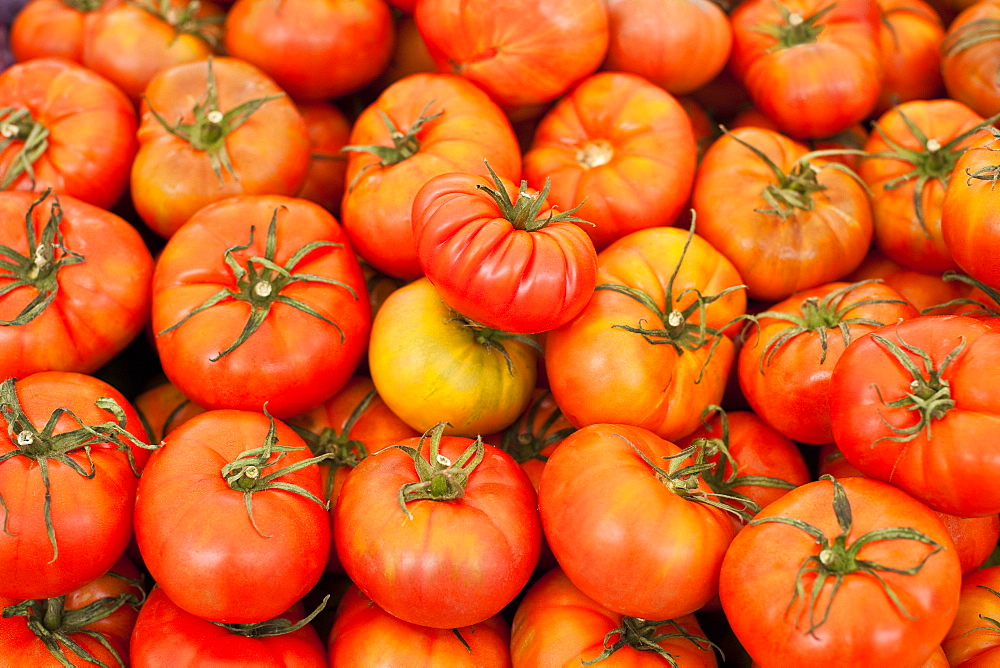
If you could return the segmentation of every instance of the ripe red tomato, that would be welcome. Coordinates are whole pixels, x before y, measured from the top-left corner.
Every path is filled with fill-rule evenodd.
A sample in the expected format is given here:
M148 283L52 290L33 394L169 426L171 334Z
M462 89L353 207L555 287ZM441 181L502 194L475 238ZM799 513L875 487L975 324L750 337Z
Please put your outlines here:
M950 97L969 106L980 115L987 117L1000 112L1000 82L997 78L995 64L1000 53L1000 38L995 29L996 21L1000 19L1000 0L982 0L962 7L960 12L949 22L941 47L941 70L946 90Z
M597 255L592 242L569 212L558 212L546 199L547 189L537 192L528 189L524 180L519 187L497 175L490 167L490 178L455 172L432 177L416 194L413 203L413 234L420 266L444 302L459 313L488 328L525 335L552 330L574 318L588 302L596 285Z
M1000 566L992 566L968 575L961 584L959 608L953 624L942 644L950 665L963 668L986 668L1000 659L999 627L996 620L1000 618Z
M883 84L874 113L882 114L898 104L912 100L932 100L943 96L944 86L941 71L941 46L945 33L945 24L935 8L923 0L877 0L881 17L879 37L883 74Z
M9 41L11 53L16 61L22 62L36 58L49 57L60 57L77 62L81 62L84 37L92 23L105 11L119 4L123 0L89 0L82 2L67 3L62 0L32 0L26 2L10 24Z
M504 451L468 437L442 436L443 422L424 435L369 455L354 468L345 482L335 508L333 528L337 552L349 578L382 609L406 622L441 629L457 628L481 623L500 612L525 587L538 559L542 535L535 490L518 463Z
M296 196L319 204L335 215L339 212L346 185L345 178L348 158L340 151L348 142L351 129L351 123L345 114L334 104L324 101L314 101L296 105L307 125L312 151L310 165L305 179Z

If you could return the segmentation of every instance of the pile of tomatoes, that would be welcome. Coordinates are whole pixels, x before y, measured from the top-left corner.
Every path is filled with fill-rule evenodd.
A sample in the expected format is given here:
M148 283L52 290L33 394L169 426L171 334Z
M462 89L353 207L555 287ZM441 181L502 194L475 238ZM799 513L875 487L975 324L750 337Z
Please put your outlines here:
M1000 365L1000 0L743 0L728 6L690 0L27 0L6 32L14 62L0 73L0 661L7 666L568 666L572 665L977 667L1000 663L1000 396L994 376Z

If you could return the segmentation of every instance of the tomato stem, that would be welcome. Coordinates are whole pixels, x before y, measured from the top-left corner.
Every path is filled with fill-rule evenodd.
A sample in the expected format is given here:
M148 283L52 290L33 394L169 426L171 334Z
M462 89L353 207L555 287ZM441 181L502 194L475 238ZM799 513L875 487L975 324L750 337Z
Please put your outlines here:
M512 224L513 229L531 232L540 230L554 222L567 221L586 224L593 224L571 215L583 206L583 202L564 213L554 214L555 207L550 208L547 218L539 218L541 210L547 203L546 199L551 187L551 179L547 177L541 192L528 193L527 180L521 180L516 200L512 201L504 184L488 162L484 162L496 189L477 183L476 188L483 191L493 199L500 211L501 216Z
M342 147L341 152L360 152L371 153L377 157L378 161L367 164L355 175L348 187L348 191L352 191L357 182L368 169L377 165L383 167L397 164L414 156L420 151L421 146L418 136L427 123L438 118L444 114L443 110L434 114L427 113L435 101L431 100L424 107L414 122L405 132L399 129L392 119L382 110L378 108L377 112L388 130L393 146L348 144Z
M227 630L231 633L250 638L258 638L279 636L295 632L312 622L327 605L331 597L328 593L310 614L298 622L294 623L283 617L279 617L262 622L243 624L225 623L212 621L212 623Z
M548 458L540 453L551 445L564 439L577 429L571 426L550 432L553 426L563 415L559 408L555 407L542 423L536 426L538 412L541 405L551 394L551 390L546 390L529 404L522 420L518 420L505 429L501 436L501 449L511 455L519 464L534 459L545 462Z
M680 668L675 656L658 644L667 639L685 639L694 644L698 650L708 652L715 648L722 655L722 650L713 642L702 636L697 636L690 633L674 620L666 620L652 621L634 617L622 616L620 626L606 634L603 641L604 649L597 657L588 661L582 661L583 665L592 665L604 660L619 650L627 646L641 652L654 652L664 658L672 668ZM672 632L665 632L660 629L665 626L673 627Z
M774 3L776 8L782 16L783 24L766 23L750 28L754 31L773 37L777 42L767 50L774 51L789 48L799 45L816 42L819 34L823 31L825 26L819 23L820 19L826 14L833 9L836 3L831 4L806 17L800 14L792 12L779 3Z
M48 150L49 144L48 138L50 133L49 129L33 118L29 110L25 108L8 107L0 109L0 151L4 151L14 142L23 142L22 147L13 157L0 182L0 190L7 190L19 176L27 173L33 188L35 184L34 163Z

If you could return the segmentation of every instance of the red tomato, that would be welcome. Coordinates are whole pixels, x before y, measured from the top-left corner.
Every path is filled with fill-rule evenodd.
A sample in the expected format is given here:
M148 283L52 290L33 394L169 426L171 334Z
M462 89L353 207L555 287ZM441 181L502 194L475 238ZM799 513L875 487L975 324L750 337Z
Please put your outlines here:
M343 485L334 513L334 537L339 557L349 578L382 609L406 622L441 629L457 628L481 623L500 612L523 589L533 571L539 555L541 536L536 494L527 476L514 459L500 449L466 437L442 436L443 422L424 435L369 455L354 468Z
M63 595L45 599L18 600L0 597L0 651L6 668L38 668L42 666L70 665L75 666L97 665L98 660L108 666L128 666L130 639L144 594L138 569L123 556L107 573Z
M270 76L297 101L316 101L342 97L358 90L375 80L387 66L393 52L395 34L393 16L385 0L286 0L277 3L270 0L236 0L227 14L224 44L228 54L254 64Z
M576 587L595 602L615 613L650 620L665 620L686 615L702 607L716 595L721 561L736 532L736 521L707 486L689 467L694 461L676 445L643 428L624 425L601 424L584 427L566 437L554 451L542 472L538 495L538 505L546 538L559 564Z
M874 111L879 114L886 112L895 105L912 100L931 100L942 97L944 87L941 72L941 46L945 32L945 26L937 11L924 0L877 0L881 17L879 36L880 50L884 77L879 99Z
M503 617L496 615L476 624L454 629L431 628L410 623L391 615L377 605L356 586L351 586L342 597L328 641L330 666L405 666L409 668L434 668L439 665L454 668L506 668L510 667L509 628Z
M119 216L66 195L1 192L0 197L0 240L0 378L23 377L43 369L94 373L125 348L141 331L149 317L153 259L138 231Z
M1000 397L990 371L1000 365L1000 332L966 316L923 316L882 327L855 341L842 355L831 378L830 408L835 441L847 459L867 476L891 483L940 512L966 517L996 514L1000 509L1000 491L994 483L997 461L994 434L1000 426Z
M0 157L0 190L43 191L49 188L105 209L113 207L125 192L130 168L137 149L135 108L123 92L102 76L80 65L62 58L48 57L15 64L0 73Z
M431 178L416 194L413 204L413 234L420 266L445 303L463 315L484 326L514 333L531 334L552 330L574 318L588 302L596 285L597 257L593 243L568 212L559 212L546 201L547 189L533 193L522 180L520 188L498 176L490 167L491 180L473 174L449 173Z
M147 438L138 415L121 393L103 381L83 374L64 372L39 372L18 380L9 377L0 387L0 498L5 502L0 505L0 573L0 596L21 599L42 599L64 595L107 572L124 552L132 533L134 501L139 474L150 455L142 446Z
M218 410L196 415L165 437L163 447L151 456L141 478L135 504L135 535L142 557L155 581L178 607L205 620L234 624L260 623L282 614L312 589L322 574L330 547L329 521L318 469L303 441L288 426L256 411Z
M132 402L140 417L152 443L160 443L166 435L195 415L205 412L204 408L194 403L169 381L164 380L137 395Z
M155 233L168 238L200 208L234 195L295 195L303 183L310 163L310 142L306 123L292 101L268 76L251 64L232 58L211 59L177 65L161 71L150 81L143 98L141 125L137 135L140 146L131 170L131 196L138 215Z
M139 613L132 638L130 660L131 668L160 668L167 665L177 668L193 668L210 665L214 668L240 668L252 665L256 668L323 668L327 666L322 640L303 613L302 606L297 604L274 618L257 624L237 625L216 624L186 612L172 601L161 587L156 587L150 593Z
M158 260L154 276L152 324L164 373L185 395L204 408L235 408L258 411L267 401L270 412L283 420L321 404L345 384L364 355L371 326L370 306L360 267L337 220L320 206L305 200L275 196L232 197L202 209L169 240Z
M996 624L1000 616L1000 566L992 566L971 574L964 578L961 585L959 608L953 624L942 644L950 665L957 668L988 668L1000 659L1000 625Z
M583 594L558 567L544 575L529 588L515 610L511 638L511 651L514 668L533 668L539 666L566 666L593 663L637 668L663 666L666 658L673 665L689 668L715 668L718 664L713 650L714 644L705 637L696 617L692 614L666 621L655 621L626 617L606 609Z
M351 127L351 123L340 109L331 103L322 101L297 104L298 108L307 124L312 152L310 165L305 180L297 193L297 197L318 203L336 216L339 212L346 185L345 180L347 158L340 151L348 143Z
M688 201L695 172L696 150L694 134L685 110L674 97L637 75L617 72L589 76L561 99L538 123L529 149L524 156L524 175L531 187L541 190L547 181L551 181L550 202L564 210L579 206L577 215L590 224L580 224L599 250L628 233L644 228L670 225Z
M101 13L119 4L122 0L86 0L68 3L63 0L32 0L24 4L11 23L9 35L10 50L15 60L20 62L49 56L66 58L75 62L81 62L84 37L90 26Z
M962 7L960 12L948 25L941 47L941 71L948 96L965 104L984 117L1000 112L1000 82L996 75L996 63L1000 53L1000 37L996 30L996 23L1000 18L1000 0L981 0Z
M956 614L961 573L955 549L942 524L926 506L891 485L864 478L846 478L841 480L825 479L799 487L764 509L735 537L722 565L719 593L722 605L737 637L749 654L763 666L872 665L873 660L894 666L920 666L938 648Z

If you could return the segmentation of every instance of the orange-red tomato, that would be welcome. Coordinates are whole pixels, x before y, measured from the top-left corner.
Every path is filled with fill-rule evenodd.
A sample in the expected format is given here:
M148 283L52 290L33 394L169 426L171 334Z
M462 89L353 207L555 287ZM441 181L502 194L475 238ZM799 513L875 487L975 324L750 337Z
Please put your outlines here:
M61 57L81 63L84 37L92 23L105 11L119 4L123 0L82 0L78 2L67 2L63 0L32 0L24 5L11 22L9 36L10 49L14 59L20 62L48 56Z
M949 23L941 48L941 70L947 92L950 97L967 105L982 116L988 117L1000 112L1000 81L996 75L996 64L1000 55L1000 35L995 28L1000 17L1000 0L981 0L967 6Z

